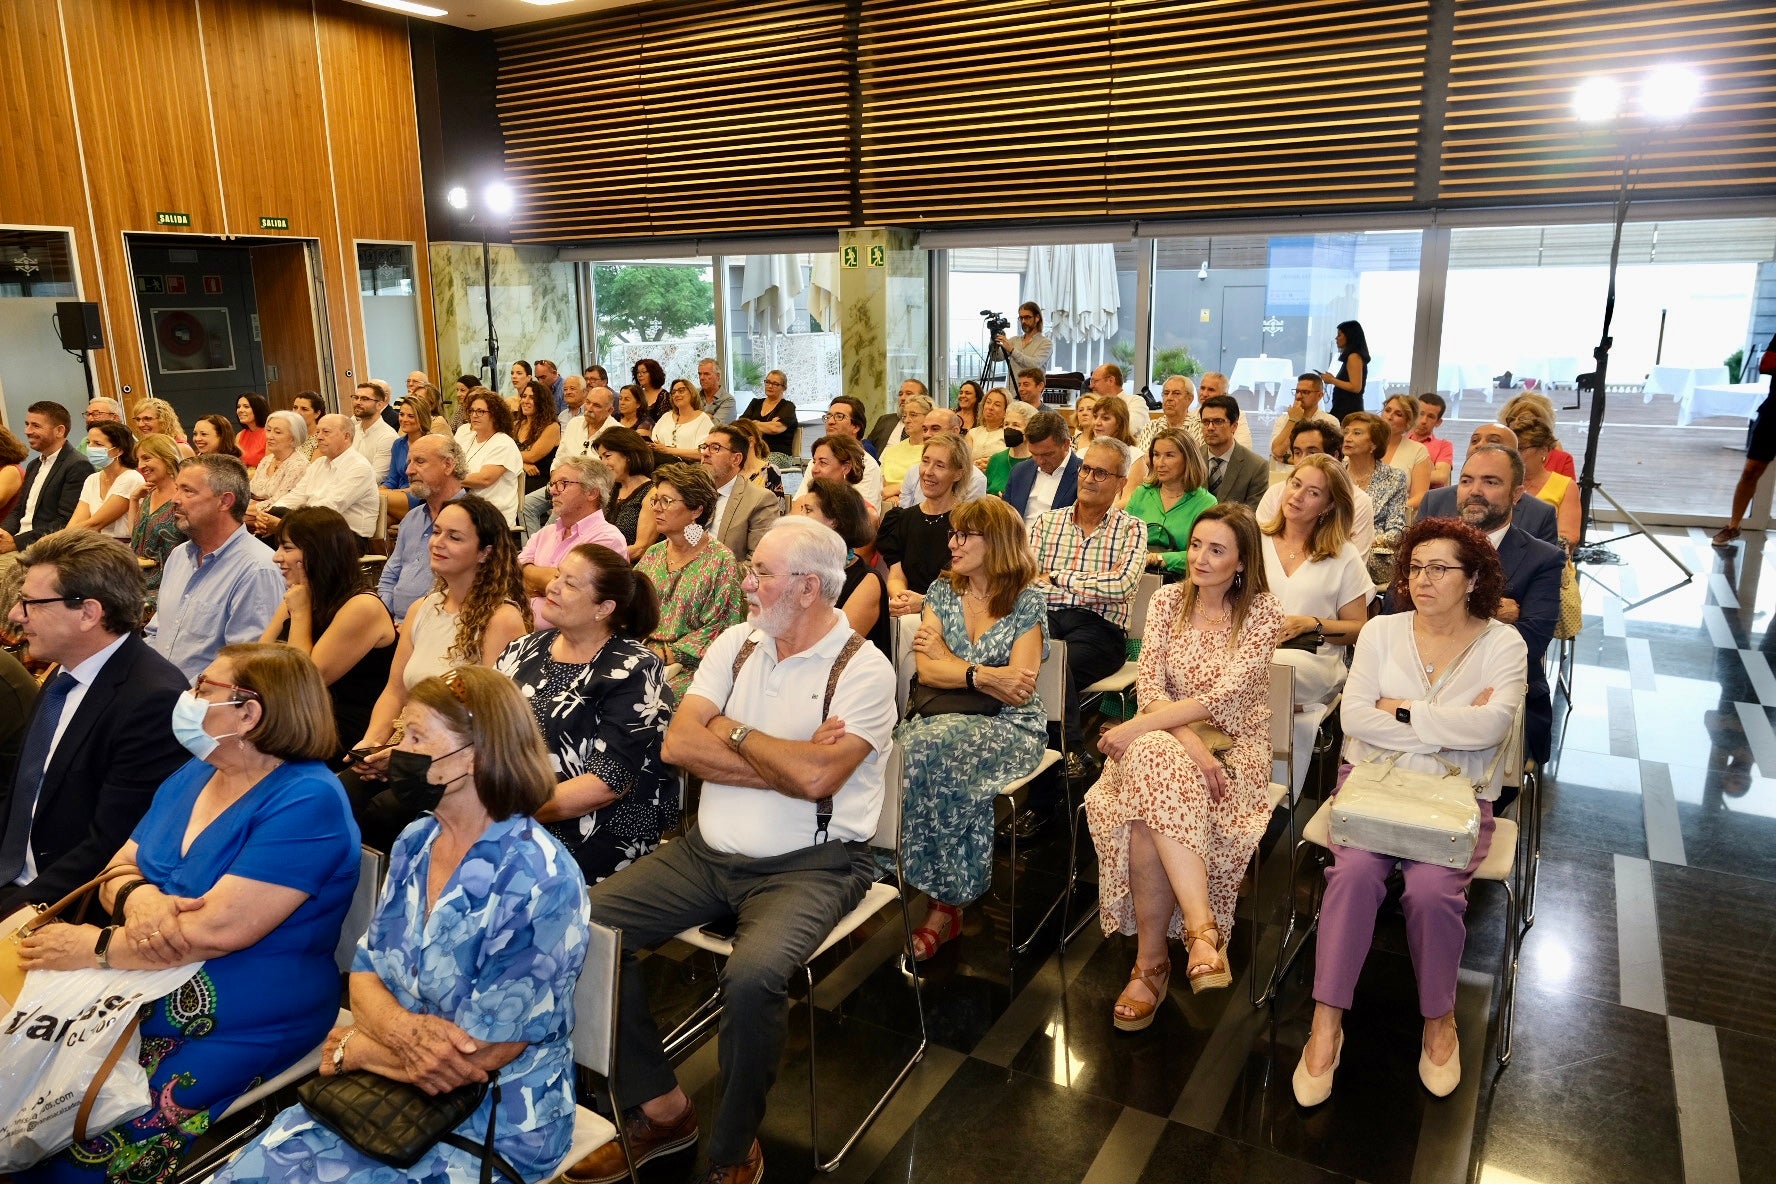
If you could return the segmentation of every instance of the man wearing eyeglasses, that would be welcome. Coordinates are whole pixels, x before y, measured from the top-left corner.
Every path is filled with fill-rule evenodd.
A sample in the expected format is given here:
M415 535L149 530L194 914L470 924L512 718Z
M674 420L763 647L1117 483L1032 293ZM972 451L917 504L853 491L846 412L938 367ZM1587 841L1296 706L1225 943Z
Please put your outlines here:
M861 438L866 412L861 400L846 395L833 400L825 417L825 428L828 435L843 435L858 440L864 455L864 475L857 488L867 504L875 510L881 507L884 479L880 465L871 451L872 445Z
M146 598L137 558L120 541L89 531L70 530L46 536L22 553L23 587L9 618L29 644L32 657L61 666L39 693L24 734L17 763L0 786L0 918L28 902L52 903L97 874L134 831L160 783L189 758L168 726L174 703L189 684L179 670L137 636Z
M601 456L573 456L555 466L547 489L554 506L555 518L529 538L519 557L524 584L530 595L537 630L552 627L545 614L547 585L557 576L560 562L574 546L598 543L626 558L628 544L620 529L607 520L602 511L612 495L614 476Z
M1273 425L1269 455L1274 462L1283 463L1288 462L1295 428L1302 423L1318 422L1336 429L1340 426L1336 418L1319 407L1324 393L1323 379L1317 372L1307 372L1297 376L1294 401L1283 416L1278 418Z
M1042 513L1030 527L1030 544L1038 565L1038 581L1047 595L1050 636L1068 644L1065 722L1068 778L1083 783L1092 773L1080 722L1079 689L1122 669L1134 596L1145 565L1146 524L1114 505L1132 463L1133 450L1111 437L1098 437L1086 448L1077 472L1078 489L1074 505Z
M1306 456L1319 454L1342 457L1343 433L1336 425L1329 425L1316 418L1296 423L1293 428L1291 444L1288 454L1292 466ZM1368 492L1352 484L1353 513L1350 540L1360 554L1367 554L1374 544L1374 516L1373 501ZM1288 485L1285 474L1285 479L1269 484L1257 507L1256 515L1260 524L1277 520Z
M1240 502L1256 509L1269 487L1269 464L1239 439L1239 429L1245 426L1237 401L1223 393L1206 396L1202 401L1200 412L1192 414L1204 445L1207 468L1206 488L1221 502Z
M612 417L616 394L603 384L586 389L579 410L565 423L551 469L552 474L570 458L596 455L595 446L597 438L617 423ZM524 496L520 513L520 524L528 538L541 529L551 512L552 501L549 489L545 486ZM568 379L579 379L578 375L568 375Z
M702 465L709 471L719 493L712 520L715 536L742 564L749 559L766 531L784 512L780 500L767 489L747 479L742 472L750 443L744 432L725 425L713 429L698 448Z

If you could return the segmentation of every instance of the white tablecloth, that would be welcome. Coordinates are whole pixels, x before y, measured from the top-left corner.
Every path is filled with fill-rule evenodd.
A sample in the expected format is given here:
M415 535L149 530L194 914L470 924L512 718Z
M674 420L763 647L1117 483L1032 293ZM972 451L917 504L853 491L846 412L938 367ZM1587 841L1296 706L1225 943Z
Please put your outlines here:
M1256 392L1259 383L1273 383L1279 386L1292 385L1298 375L1290 358L1263 355L1256 357L1238 358L1229 378L1230 390L1247 389Z
M1732 417L1747 420L1754 418L1758 407L1769 394L1768 383L1751 383L1692 386L1689 392L1678 400L1678 426L1687 426L1695 420L1713 417Z
M1687 395L1699 386L1724 387L1730 384L1728 372L1725 366L1695 368L1659 365L1652 367L1643 389L1643 402L1650 402L1654 395L1661 394L1670 395L1681 404Z

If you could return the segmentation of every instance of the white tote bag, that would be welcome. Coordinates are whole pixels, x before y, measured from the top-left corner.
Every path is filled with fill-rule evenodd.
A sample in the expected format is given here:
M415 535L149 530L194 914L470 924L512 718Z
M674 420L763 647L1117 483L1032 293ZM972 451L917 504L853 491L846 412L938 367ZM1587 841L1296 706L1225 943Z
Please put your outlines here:
M88 969L67 971L34 970L26 975L17 1003L8 1009L0 1026L0 1161L0 1173L25 1169L77 1141L83 1141L146 1112L152 1104L146 1074L138 1061L139 1041L135 1021L141 1008L182 987L201 967L201 962L162 970L146 971ZM93 1084L91 1107L80 1124L82 1107Z

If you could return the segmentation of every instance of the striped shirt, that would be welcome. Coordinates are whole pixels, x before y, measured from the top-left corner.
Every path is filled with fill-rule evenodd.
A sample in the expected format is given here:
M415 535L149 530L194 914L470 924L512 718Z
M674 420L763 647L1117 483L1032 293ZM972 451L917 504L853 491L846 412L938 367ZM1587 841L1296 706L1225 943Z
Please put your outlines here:
M1075 520L1075 506L1044 512L1030 527L1030 542L1039 570L1047 574L1049 583L1044 586L1050 610L1074 606L1094 612L1125 631L1130 623L1132 602L1145 564L1146 527L1143 522L1123 510L1111 507L1091 535L1083 533Z

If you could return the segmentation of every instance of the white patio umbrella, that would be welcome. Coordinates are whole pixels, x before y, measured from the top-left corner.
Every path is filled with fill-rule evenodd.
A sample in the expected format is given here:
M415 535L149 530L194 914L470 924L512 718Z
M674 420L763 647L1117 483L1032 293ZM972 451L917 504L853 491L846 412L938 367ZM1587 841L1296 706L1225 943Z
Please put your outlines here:
M813 255L809 285L808 308L811 315L826 333L840 332L840 258L837 252L821 252Z
M752 334L759 336L781 335L789 332L795 313L795 297L802 291L803 285L800 266L795 255L746 255L744 262L741 304L749 313Z
M1034 246L1029 248L1023 287L1026 300L1033 301L1043 310L1046 329L1055 340L1069 340L1071 313L1071 275L1069 270L1064 284L1058 254L1069 248L1048 246Z

